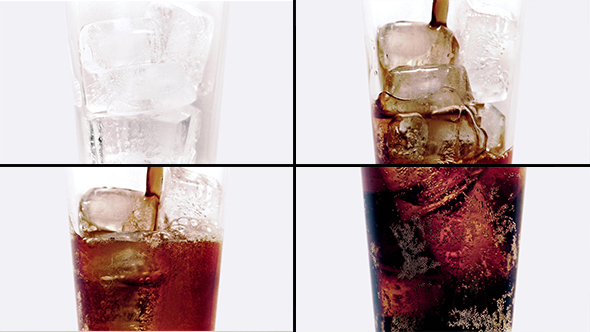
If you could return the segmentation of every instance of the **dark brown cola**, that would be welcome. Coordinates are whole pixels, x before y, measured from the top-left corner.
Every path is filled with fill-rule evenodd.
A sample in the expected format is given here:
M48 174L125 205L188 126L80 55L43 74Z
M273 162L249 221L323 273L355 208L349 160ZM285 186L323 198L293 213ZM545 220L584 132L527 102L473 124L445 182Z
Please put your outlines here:
M76 234L72 234L72 240L79 323L80 330L185 330L214 331L221 250L221 242L206 240L169 240L160 233L138 231L106 234L92 238L82 238Z
M364 196L376 327L376 331L507 331L511 329L516 276L525 169L516 167L363 167Z

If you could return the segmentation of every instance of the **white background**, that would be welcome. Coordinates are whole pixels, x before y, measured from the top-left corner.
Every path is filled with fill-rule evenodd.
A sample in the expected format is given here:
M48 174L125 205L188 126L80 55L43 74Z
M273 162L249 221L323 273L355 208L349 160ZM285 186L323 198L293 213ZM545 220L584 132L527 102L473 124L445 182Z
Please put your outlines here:
M221 331L250 330L293 331L293 169L289 167L278 168L233 168L229 170L224 213L225 237L222 258L216 328ZM0 243L0 330L77 330L74 284L70 246L66 200L66 170L62 168L30 168L2 168L3 179L0 194L0 209L3 213L2 222L2 239Z
M363 30L361 0L299 0L296 9L296 64L297 163L352 163L357 164L374 163L367 67ZM529 0L525 10L515 137L514 163L590 163L590 57L590 2L586 0Z
M336 331L340 332L374 331L368 255L360 168L310 168L298 167L296 171L296 249L296 325L298 331ZM529 167L527 173L521 235L520 252L515 301L513 332L553 332L557 331L586 332L590 330L590 274L588 237L590 233L590 212L587 205L590 200L590 168L541 168Z
M78 163L72 89L72 79L64 2L0 1L0 163ZM221 105L221 115L217 163L293 163L293 1L267 1L262 2L229 2L228 16L225 72Z

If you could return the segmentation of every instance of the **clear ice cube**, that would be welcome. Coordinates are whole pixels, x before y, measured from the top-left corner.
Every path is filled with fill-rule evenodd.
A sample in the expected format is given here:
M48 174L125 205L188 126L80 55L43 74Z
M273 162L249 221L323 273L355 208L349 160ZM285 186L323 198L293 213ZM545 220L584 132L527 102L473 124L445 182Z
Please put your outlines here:
M415 22L397 22L387 24L379 28L377 36L377 44L380 63L384 71L387 72L399 66L413 66L434 65L451 64L455 63L459 49L458 43L453 34L449 29L443 26L436 27L432 27L428 24Z
M114 68L140 64L157 63L160 59L163 50L161 45L162 33L156 21L148 18L122 18L120 19L101 21L88 24L81 29L79 36L80 57L83 68L88 72L94 74L102 74Z
M461 62L467 70L475 99L480 103L497 102L505 100L508 94L509 82L511 69L510 65L516 42L518 27L516 19L512 13L496 6L482 2L467 0L459 12L457 24L461 32L457 37L461 46L459 54Z
M466 100L466 94L457 92L454 88L447 87L445 86L427 96L428 101L432 112L450 109L457 109L464 105L470 105L470 93Z
M143 64L116 68L97 76L95 81L87 79L88 85L86 95L87 107L90 112L95 113L108 112L114 114L124 114L158 110L179 108L190 104L197 99L195 87L191 84L191 79L185 68L180 63L159 63L157 64Z
M81 199L79 209L80 230L83 236L97 231L122 232L143 230L145 231L154 229L159 201L156 196L146 197L143 192L128 189L103 187L101 188L93 188L86 192Z
M428 142L426 148L426 157L425 162L434 164L439 163L455 163L474 158L483 152L486 147L486 137L484 132L478 127L474 116L470 110L465 108L458 110L454 110L446 112L436 112L432 114L431 118L427 119L428 127Z
M181 63L185 65L190 75L193 86L197 88L203 77L206 64L213 35L214 23L213 18L208 14L187 4L173 2L173 3L156 1L149 4L146 13L146 17L155 20L161 28L163 33L163 49L162 62Z
M388 72L385 79L384 90L390 92L394 96L401 99L412 99L423 98L430 94L439 90L444 87L448 87L454 89L457 94L467 101L473 100L469 81L466 70L463 66L451 65L437 65L435 66L420 66L416 67L402 66L396 68Z
M494 106L486 103L485 106L479 108L478 114L481 120L480 126L487 133L487 149L493 153L500 153L504 152L505 123L505 116Z
M93 163L136 163L140 164L165 163L184 163L187 156L187 151L197 144L201 126L201 113L195 106L190 105L182 108L169 110L161 113L142 115L117 116L107 114L89 118L87 124L89 128L90 152Z
M220 211L222 190L220 183L215 178L200 172L198 168L175 167L171 167L168 174L164 177L163 193L162 191L160 213L158 223L161 227L168 227L166 225L183 218L194 219L214 225L217 223Z

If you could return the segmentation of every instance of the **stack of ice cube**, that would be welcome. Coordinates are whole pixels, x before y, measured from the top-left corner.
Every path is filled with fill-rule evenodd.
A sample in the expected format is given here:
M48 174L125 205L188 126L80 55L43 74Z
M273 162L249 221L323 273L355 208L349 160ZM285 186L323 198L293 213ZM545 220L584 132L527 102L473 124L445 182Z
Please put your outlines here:
M143 18L123 18L94 22L84 26L80 31L79 42L81 63L84 70L83 81L88 111L94 113L106 112L124 114L183 107L195 101L197 97L197 89L203 77L213 33L213 20L210 15L188 5L178 3L150 2Z
M517 34L514 15L485 1L463 0L457 17L458 23L452 25L461 33L456 39L452 31L443 26L433 27L426 23L408 22L389 23L379 28L377 35L378 56L382 74L383 91L379 95L375 103L374 116L374 130L380 144L378 148L381 155L387 155L394 159L404 159L416 162L457 162L476 157L486 150L495 153L504 153L505 116L490 103L502 101L507 98L510 69L508 65Z

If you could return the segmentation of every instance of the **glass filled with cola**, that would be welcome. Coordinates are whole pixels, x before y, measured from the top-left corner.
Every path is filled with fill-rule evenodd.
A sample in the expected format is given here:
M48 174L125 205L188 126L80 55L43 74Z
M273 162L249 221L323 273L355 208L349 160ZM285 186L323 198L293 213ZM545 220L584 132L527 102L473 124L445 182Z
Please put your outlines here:
M222 208L225 189L223 184L224 172L221 168L183 167L123 167L119 168L72 168L70 179L69 212L79 330L185 330L214 331L223 237Z
M225 38L226 6L223 1L73 1L67 3L67 20L73 78L73 82L80 160L85 163L153 164L212 163L216 161Z
M376 331L511 331L520 235L526 169L519 167L366 167L362 169L364 196Z
M522 30L522 0L408 0L389 1L364 0L365 41L368 61L371 114L376 162L380 164L436 164L475 163L500 164L511 163L514 137L517 78Z

